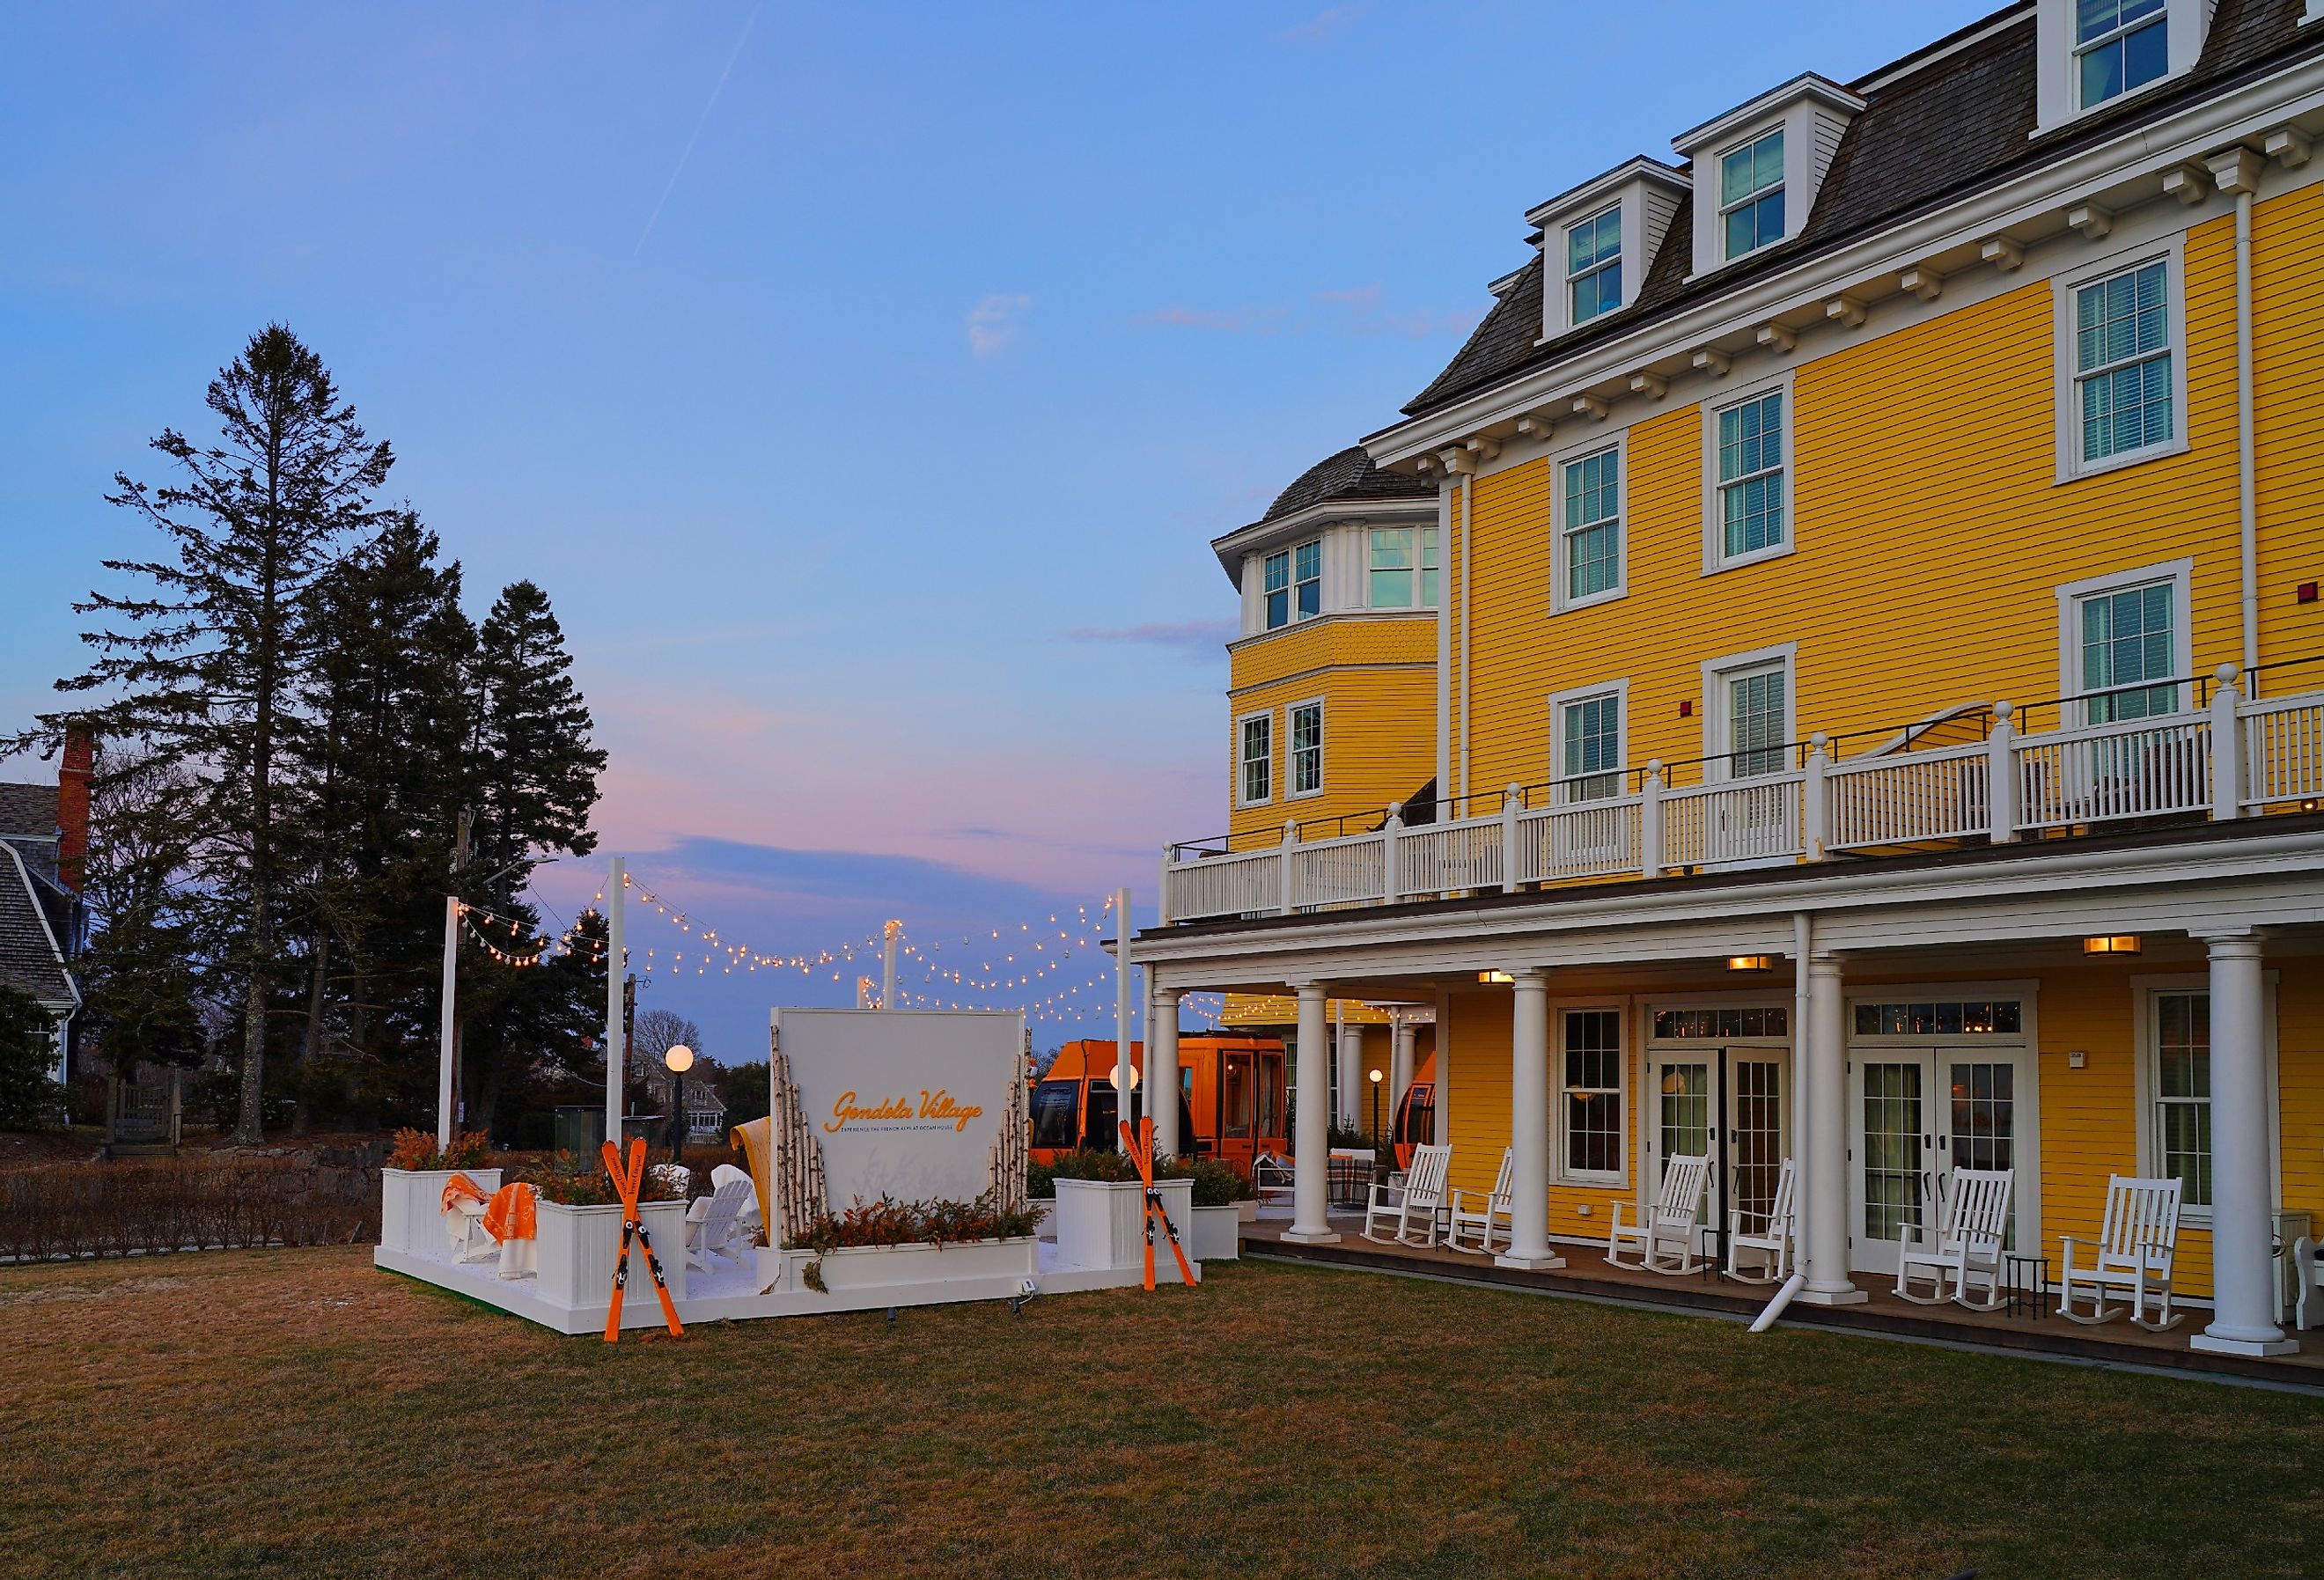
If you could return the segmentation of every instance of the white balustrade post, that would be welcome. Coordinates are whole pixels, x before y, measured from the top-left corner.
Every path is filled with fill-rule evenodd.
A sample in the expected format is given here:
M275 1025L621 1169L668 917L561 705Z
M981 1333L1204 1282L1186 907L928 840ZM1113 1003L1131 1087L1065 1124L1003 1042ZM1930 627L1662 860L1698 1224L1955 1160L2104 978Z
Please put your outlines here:
M2233 663L2222 663L2216 671L2218 684L2209 703L2209 728L2212 778L2211 788L2211 818L2215 820L2230 820L2240 817L2245 792L2244 737L2239 710L2240 694L2235 683L2238 671Z
M2246 932L2209 938L2210 1039L2209 1075L2212 1174L2212 1261L2215 1313L2212 1322L2190 1341L2190 1348L2216 1353L2261 1356L2295 1353L2299 1345L2278 1326L2278 1293L2273 1250L2273 1198L2263 974L2259 939Z
M1162 850L1157 883L1157 925L1161 927L1169 925L1171 913L1170 898L1173 860L1175 846L1166 844Z
M1153 990L1146 1077L1146 1110L1154 1122L1154 1149L1157 1156L1176 1156L1182 1148L1179 1132L1180 1091L1179 1027L1181 989L1158 987Z
M1539 1270L1563 1266L1563 1260L1553 1253L1548 1243L1549 1032L1545 975L1537 969L1516 972L1512 1015L1511 1144L1513 1155L1510 1243L1506 1252L1495 1256L1496 1266L1525 1270Z
M1659 759L1649 760L1642 787L1640 873L1643 878L1653 879L1662 875L1664 868L1664 768Z
M1825 859L1831 822L1831 787L1828 773L1830 763L1827 735L1817 731L1810 736L1810 750L1806 757L1803 790L1803 846L1805 861L1820 862Z
M1804 1140L1802 1245L1808 1283L1798 1298L1812 1304L1837 1305L1861 1303L1868 1298L1853 1285L1849 1273L1847 1106L1842 967L1837 957L1813 955L1807 962L1809 1013L1795 1045L1808 1123Z
M1501 814L1502 863L1501 892L1515 893L1520 886L1518 815L1523 792L1518 785L1513 782L1506 786Z
M1297 1004L1296 1087L1294 1095L1296 1110L1294 1145L1294 1223L1283 1238L1297 1243L1330 1243L1342 1237L1328 1225L1329 1131L1331 1076L1329 1029L1325 1012L1325 989L1321 984L1296 984Z
M1987 744L1990 838L1994 844L2013 843L2018 838L2018 777L2015 753L2016 734L2013 722L2013 705L2004 700L1994 704L1996 720Z
M1396 903L1400 898L1397 844L1404 827L1401 816L1402 806L1400 802L1390 804L1381 832L1383 854L1383 903Z
M1279 849L1279 910L1282 914L1290 915L1295 910L1295 864L1296 850L1298 841L1298 827L1296 819L1286 819L1283 838Z

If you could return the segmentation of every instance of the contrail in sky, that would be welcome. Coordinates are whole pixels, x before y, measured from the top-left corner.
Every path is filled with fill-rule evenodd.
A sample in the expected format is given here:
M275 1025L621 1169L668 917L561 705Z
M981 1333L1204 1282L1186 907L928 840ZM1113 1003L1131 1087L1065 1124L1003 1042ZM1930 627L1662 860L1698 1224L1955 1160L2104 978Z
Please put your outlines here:
M739 55L752 31L764 3L754 6L700 116L633 250L633 257L640 254L669 196L685 168L692 151L720 97Z

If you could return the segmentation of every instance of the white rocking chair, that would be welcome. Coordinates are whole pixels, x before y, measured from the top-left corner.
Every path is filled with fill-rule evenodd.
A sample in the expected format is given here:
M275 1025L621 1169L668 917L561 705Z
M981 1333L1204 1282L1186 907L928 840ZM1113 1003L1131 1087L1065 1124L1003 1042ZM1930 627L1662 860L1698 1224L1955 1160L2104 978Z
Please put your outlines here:
M1504 1248L1513 1242L1512 1207L1514 1149L1505 1149L1493 1187L1478 1206L1475 1193L1453 1190L1444 1240L1447 1246L1453 1251L1490 1255L1497 1220ZM1476 1234L1476 1244L1463 1243L1464 1231Z
M1795 1225L1795 1164L1788 1158L1782 1162L1774 1197L1765 1215L1752 1214L1741 1208L1731 1209L1724 1271L1727 1277L1748 1283L1776 1284L1785 1280L1793 1268Z
M2001 1303L2001 1256L2008 1228L2015 1175L2009 1170L1956 1169L1951 1176L1951 1187L1932 1245L1925 1230L1909 1230L1901 1248L1895 1292L1901 1298L1918 1304L1937 1305L1950 1300L1970 1309L1992 1311ZM1926 1296L1914 1292L1910 1284L1924 1278L1932 1287ZM1969 1289L1973 1279L1984 1284L1983 1298L1972 1298Z
M1411 1167L1398 1182L1370 1186L1362 1237L1382 1243L1432 1247L1437 1243L1439 1216L1443 1206L1444 1183L1452 1149L1449 1145L1424 1145L1416 1149ZM1385 1237L1375 1232L1377 1224L1393 1220L1394 1234ZM1416 1223L1420 1226L1418 1239L1413 1234Z
M2131 1323L2156 1333L2167 1331L2184 1317L2172 1313L2172 1272L2181 1206L2181 1180L2111 1176L2109 1181L2104 1223L2092 1261L2076 1266L2077 1239L2061 1235L2063 1249L2060 1316L2089 1326L2107 1321L2124 1308L2107 1304L2107 1294L2128 1292ZM2087 1316L2072 1308L2079 1285L2092 1303ZM2148 1320L2145 1310L2151 1298L2156 1303L2160 1320Z
M1660 1191L1656 1201L1642 1209L1637 1223L1627 1226L1622 1220L1627 1203L1614 1203L1606 1261L1615 1267L1633 1266L1669 1276L1694 1273L1704 1265L1697 1254L1696 1235L1710 1160L1707 1155L1674 1155L1665 1160ZM1620 1252L1626 1243L1637 1245L1640 1259L1636 1264L1624 1262Z

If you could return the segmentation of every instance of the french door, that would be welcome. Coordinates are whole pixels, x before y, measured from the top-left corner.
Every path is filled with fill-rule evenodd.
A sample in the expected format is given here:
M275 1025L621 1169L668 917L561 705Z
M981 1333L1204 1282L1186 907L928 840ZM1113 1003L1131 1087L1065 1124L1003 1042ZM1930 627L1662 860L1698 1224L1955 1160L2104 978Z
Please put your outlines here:
M1939 1223L1955 1169L2017 1170L2026 1141L2024 1053L2013 1049L1882 1049L1852 1053L1849 1086L1849 1149L1851 1156L1851 1267L1858 1270L1894 1275L1904 1243ZM2012 1217L2019 1212L2029 1180L2018 1178Z
M1647 1182L1649 1202L1658 1194L1665 1160L1683 1155L1709 1155L1712 1160L1700 1220L1699 1242L1708 1252L1722 1251L1730 1210L1740 1208L1757 1223L1772 1208L1783 1161L1790 1153L1789 1053L1781 1048L1736 1047L1655 1053L1650 1063L1652 1176Z

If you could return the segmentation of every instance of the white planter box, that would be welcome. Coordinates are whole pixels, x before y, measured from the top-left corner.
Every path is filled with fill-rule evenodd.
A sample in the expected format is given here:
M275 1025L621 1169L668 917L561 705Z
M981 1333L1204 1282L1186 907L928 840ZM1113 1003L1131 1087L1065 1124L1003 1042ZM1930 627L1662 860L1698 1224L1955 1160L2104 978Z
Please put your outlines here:
M388 1249L430 1257L449 1257L449 1240L442 1224L442 1193L446 1183L459 1173L466 1173L490 1197L502 1184L502 1170L496 1168L412 1170L383 1169L383 1211L381 1244Z
M1240 1252L1240 1203L1214 1206L1195 1206L1192 1208L1194 1230L1190 1254L1197 1261L1238 1260Z
M925 1285L986 1277L1024 1278L1038 1270L1038 1240L1029 1237L954 1243L937 1246L923 1243L891 1246L850 1247L820 1253L809 1249L780 1250L761 1247L757 1253L761 1287L779 1289L788 1293L817 1293L803 1281L802 1271L807 1263L819 1261L824 1291L834 1294L907 1285Z
M538 1202L537 1293L545 1303L567 1308L605 1307L610 1301L613 1272L620 1244L622 1208L618 1205L569 1206L543 1200ZM642 1203L640 1215L654 1243L655 1255L673 1299L686 1297L684 1254L686 1202L669 1201ZM642 1248L632 1244L624 1307L641 1299L659 1308Z
M1238 1215L1239 1222L1247 1224L1258 1222L1259 1202L1254 1197L1250 1199L1240 1201L1234 1204Z
M1143 1265L1144 1247L1144 1188L1138 1181L1112 1182L1058 1179L1056 1215L1060 1261L1066 1266L1089 1269L1114 1269ZM1158 1179L1155 1186L1181 1243L1193 1258L1191 1179ZM1167 1247L1157 1244L1157 1268L1170 1262Z

